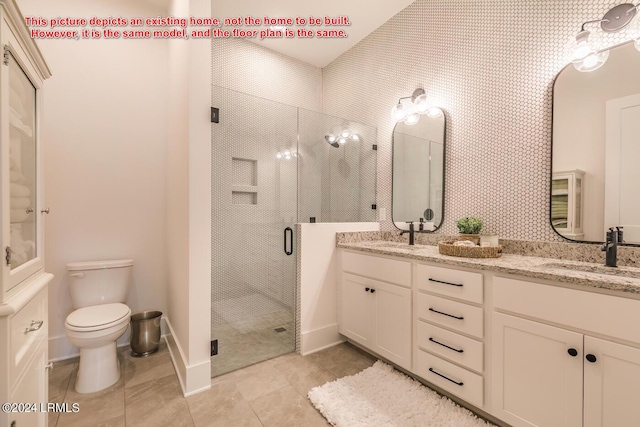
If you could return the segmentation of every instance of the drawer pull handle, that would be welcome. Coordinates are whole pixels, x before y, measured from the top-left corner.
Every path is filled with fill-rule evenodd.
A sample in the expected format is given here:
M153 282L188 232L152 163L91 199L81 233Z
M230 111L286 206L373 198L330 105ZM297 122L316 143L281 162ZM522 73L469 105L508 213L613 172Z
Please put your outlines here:
M430 341L446 348L454 351L458 353L463 353L464 350L462 349L457 349L449 346L436 340L431 337L430 336L429 341Z
M428 310L438 314L443 315L460 320L464 320L464 317L460 316L457 316L446 313L439 311L436 310L432 308L428 308L430 309Z
M370 292L370 288L366 287L365 290L365 292Z
M26 334L30 332L38 331L43 325L44 321L31 321L31 323L29 327L25 328L25 332L24 333Z
M432 282L443 284L450 285L450 286L463 287L463 284L457 284L444 281L437 280L435 279L429 278L428 280Z
M429 368L429 371L459 386L463 386L465 384L462 382L460 382L453 380L442 374L441 374L433 369L434 368Z
M597 361L597 357L595 355L591 354L587 354L586 357L587 361L591 363L595 363Z

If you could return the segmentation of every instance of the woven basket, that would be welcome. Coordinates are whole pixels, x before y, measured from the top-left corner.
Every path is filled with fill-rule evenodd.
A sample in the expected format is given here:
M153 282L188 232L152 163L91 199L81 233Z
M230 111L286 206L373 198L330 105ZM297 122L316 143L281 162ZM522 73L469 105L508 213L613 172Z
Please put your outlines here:
M501 245L489 247L481 247L477 246L473 247L463 246L454 246L454 241L448 241L446 242L440 242L438 245L440 254L459 257L476 258L499 258L502 254L502 247Z

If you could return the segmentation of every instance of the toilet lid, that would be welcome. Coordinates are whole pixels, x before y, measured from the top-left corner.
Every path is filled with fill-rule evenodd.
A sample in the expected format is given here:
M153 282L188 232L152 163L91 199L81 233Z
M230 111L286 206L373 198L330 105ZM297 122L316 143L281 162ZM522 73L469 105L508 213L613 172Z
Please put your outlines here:
M93 306L84 307L74 311L67 317L66 324L75 329L82 329L89 330L104 329L114 323L117 323L124 318L129 316L131 312L127 305L120 303L112 303Z

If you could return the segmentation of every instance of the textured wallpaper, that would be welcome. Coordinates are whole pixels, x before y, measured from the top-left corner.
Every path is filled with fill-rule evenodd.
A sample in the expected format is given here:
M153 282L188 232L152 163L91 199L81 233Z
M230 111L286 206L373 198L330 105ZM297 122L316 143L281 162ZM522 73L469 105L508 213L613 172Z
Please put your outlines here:
M564 46L586 20L599 19L612 5L610 1L560 0L527 2L504 0L480 1L460 0L418 0L323 70L323 112L378 127L377 205L387 209L387 220L382 222L382 229L391 230L391 139L393 127L390 111L400 97L409 96L416 87L423 86L447 113L447 142L445 168L445 213L441 233L456 234L455 219L471 214L480 215L485 221L487 230L496 232L503 238L533 240L563 240L550 228L548 200L551 153L552 86L555 75L566 65ZM611 45L623 41L624 34L617 34L606 39Z

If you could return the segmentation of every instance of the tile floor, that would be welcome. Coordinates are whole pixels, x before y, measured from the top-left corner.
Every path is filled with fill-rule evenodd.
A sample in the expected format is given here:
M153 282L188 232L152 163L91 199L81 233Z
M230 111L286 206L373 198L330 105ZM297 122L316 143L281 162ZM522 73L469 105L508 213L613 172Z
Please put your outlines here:
M114 386L97 393L83 395L76 393L74 388L78 365L76 359L56 363L50 375L49 390L49 401L59 403L80 403L80 413L49 413L49 427L98 426L102 427L141 426L147 427L214 426L239 427L243 426L312 427L329 425L309 402L306 396L309 389L341 377L354 374L372 365L376 361L373 357L346 343L305 357L292 353L247 367L212 379L212 388L205 392L184 398L164 341L159 352L146 358L132 358L129 349L119 349L122 377Z

